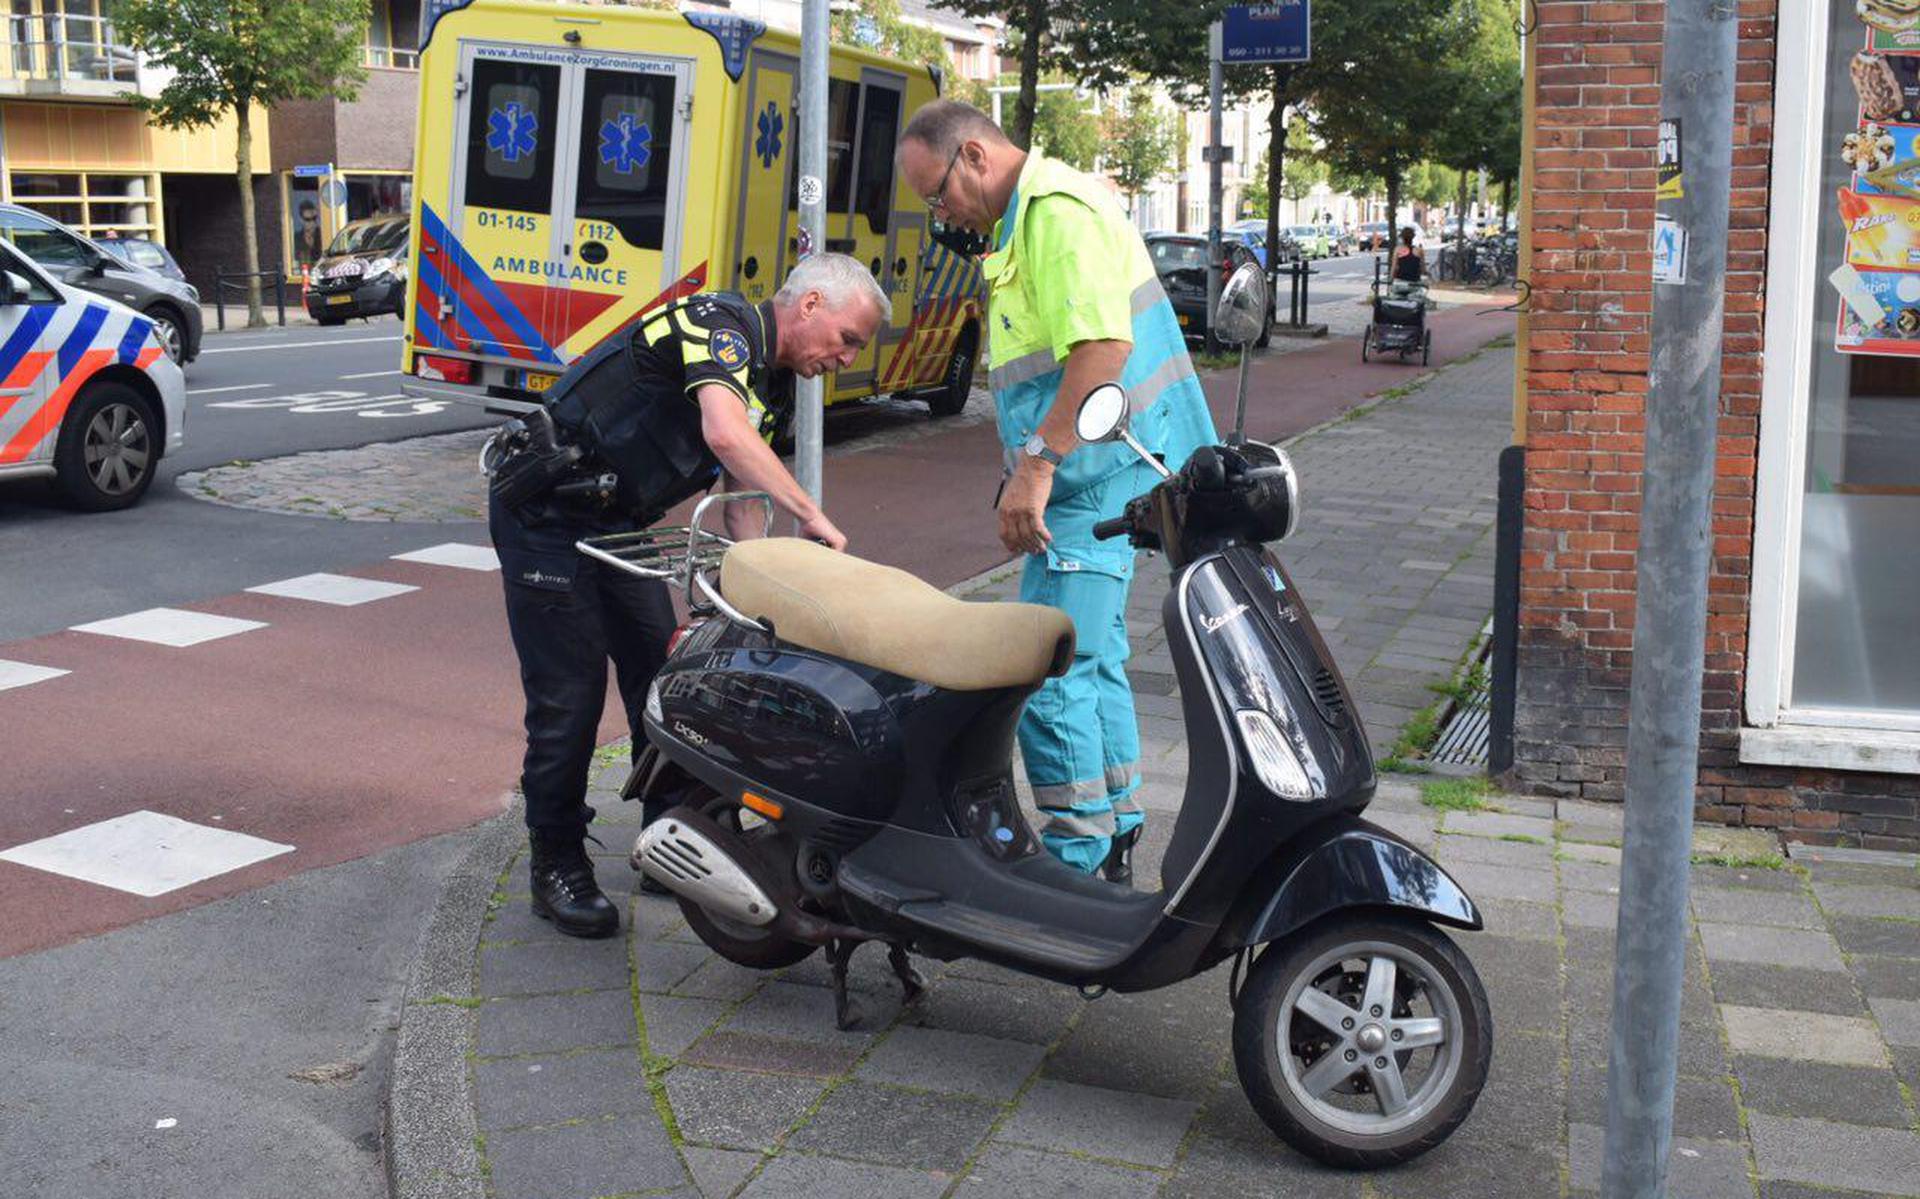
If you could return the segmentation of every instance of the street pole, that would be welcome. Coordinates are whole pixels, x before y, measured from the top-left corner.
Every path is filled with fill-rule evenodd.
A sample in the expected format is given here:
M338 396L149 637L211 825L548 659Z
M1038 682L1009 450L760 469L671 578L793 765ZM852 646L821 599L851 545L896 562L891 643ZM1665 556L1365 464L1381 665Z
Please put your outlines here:
M1697 774L1723 321L1738 7L1734 0L1668 0L1665 11L1661 117L1662 186L1657 200L1651 346L1631 679L1625 816L1602 1185L1605 1199L1652 1199L1663 1194L1671 1139L1681 1001L1685 970L1691 829Z
M1215 21L1209 25L1209 144L1207 155L1209 162L1209 205L1206 346L1216 352L1219 344L1215 335L1216 319L1224 266L1222 247L1222 120L1224 76L1223 59L1223 22Z
M799 209L798 258L803 260L825 244L824 188L827 154L829 0L803 0L799 102ZM795 479L817 503L822 497L822 465L824 377L796 380L795 443Z

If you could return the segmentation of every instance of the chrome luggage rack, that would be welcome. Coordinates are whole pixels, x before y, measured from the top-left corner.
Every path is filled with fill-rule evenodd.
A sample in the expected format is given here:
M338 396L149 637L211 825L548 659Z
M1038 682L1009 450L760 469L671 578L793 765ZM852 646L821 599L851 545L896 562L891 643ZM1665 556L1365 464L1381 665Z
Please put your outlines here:
M771 534L775 510L769 493L762 491L710 494L696 505L689 524L680 526L658 526L639 531L599 535L580 539L575 546L582 554L637 577L663 581L678 586L687 593L690 610L697 614L718 613L735 622L766 632L766 627L729 605L709 577L719 566L734 540L704 527L703 520L710 506L738 501L761 503L764 509L763 537Z

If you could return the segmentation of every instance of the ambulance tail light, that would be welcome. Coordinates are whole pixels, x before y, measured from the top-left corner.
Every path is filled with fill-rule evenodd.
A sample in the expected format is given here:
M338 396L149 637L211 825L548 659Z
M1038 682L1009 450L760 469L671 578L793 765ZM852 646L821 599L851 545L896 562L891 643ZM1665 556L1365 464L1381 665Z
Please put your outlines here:
M470 360L430 355L424 355L419 358L417 373L423 379L459 384L472 384L474 375L473 364Z

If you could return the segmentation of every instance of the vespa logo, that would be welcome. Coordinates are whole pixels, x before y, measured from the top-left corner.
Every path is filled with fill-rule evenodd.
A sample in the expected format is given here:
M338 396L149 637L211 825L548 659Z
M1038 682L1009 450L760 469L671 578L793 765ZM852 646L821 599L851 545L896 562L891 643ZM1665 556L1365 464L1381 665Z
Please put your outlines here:
M673 726L675 733L690 744L703 747L708 744L708 738L688 726L684 722L676 721Z
M1201 616L1201 623L1206 632L1212 634L1248 611L1248 605L1242 602L1218 617Z

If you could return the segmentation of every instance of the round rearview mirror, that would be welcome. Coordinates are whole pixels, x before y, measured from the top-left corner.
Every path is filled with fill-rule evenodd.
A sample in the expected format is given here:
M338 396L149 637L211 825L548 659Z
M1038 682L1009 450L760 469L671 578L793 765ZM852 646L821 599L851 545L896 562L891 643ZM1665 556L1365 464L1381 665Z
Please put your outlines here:
M1101 443L1117 439L1125 429L1128 413L1128 397L1123 387L1117 383L1107 383L1094 388L1082 401L1076 417L1076 434L1082 442Z
M1233 273L1220 293L1215 324L1215 338L1226 344L1238 346L1258 339L1265 326L1268 308L1266 283L1256 263L1246 262Z

